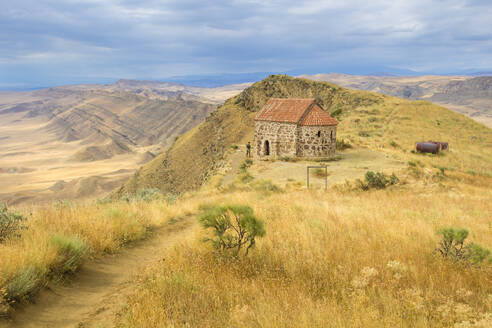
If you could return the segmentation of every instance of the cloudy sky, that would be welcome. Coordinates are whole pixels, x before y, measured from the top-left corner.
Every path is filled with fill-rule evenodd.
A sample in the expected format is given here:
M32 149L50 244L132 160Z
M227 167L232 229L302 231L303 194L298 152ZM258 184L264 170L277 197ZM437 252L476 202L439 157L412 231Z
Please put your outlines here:
M362 73L408 70L423 72L448 73L466 70L490 70L492 66L492 1L486 0L207 0L0 0L0 88L51 85L87 82L107 82L118 78L165 79L172 76L229 73L268 72L325 73L329 72Z

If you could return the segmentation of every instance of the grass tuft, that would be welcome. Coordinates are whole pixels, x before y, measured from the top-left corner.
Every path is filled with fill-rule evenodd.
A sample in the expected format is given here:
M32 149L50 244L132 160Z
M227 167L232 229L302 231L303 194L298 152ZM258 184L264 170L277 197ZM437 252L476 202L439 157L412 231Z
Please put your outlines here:
M55 246L57 250L57 257L56 262L53 266L53 270L61 274L74 273L80 266L86 260L90 254L90 249L86 243L77 236L73 236L69 237L61 235L56 235L51 238L51 241Z

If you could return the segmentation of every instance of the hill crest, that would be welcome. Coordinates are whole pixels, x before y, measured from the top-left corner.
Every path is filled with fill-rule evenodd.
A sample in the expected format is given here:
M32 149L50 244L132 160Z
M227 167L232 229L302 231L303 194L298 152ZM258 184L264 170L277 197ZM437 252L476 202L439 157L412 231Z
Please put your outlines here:
M232 144L243 143L253 138L253 119L255 114L270 97L315 98L328 113L337 112L341 120L338 134L338 138L347 138L359 147L366 147L380 150L386 147L385 151L400 153L413 149L414 142L434 138L439 138L450 141L457 149L472 152L485 144L492 146L489 129L461 115L436 105L422 101L411 101L364 91L349 90L327 82L320 82L283 75L275 75L254 84L238 95L229 99L216 111L209 115L204 122L178 139L170 149L141 168L134 176L115 192L113 196L121 196L134 193L140 188L158 188L165 192L178 193L198 188L223 165L228 149ZM464 144L471 140L472 134L479 135L481 144L465 148ZM466 135L467 140L462 142L455 139L455 131L458 126ZM449 165L456 165L457 159L448 158ZM388 146L393 142L398 145L398 149L392 149ZM490 171L490 163L484 166L483 171ZM470 160L470 169L478 169Z

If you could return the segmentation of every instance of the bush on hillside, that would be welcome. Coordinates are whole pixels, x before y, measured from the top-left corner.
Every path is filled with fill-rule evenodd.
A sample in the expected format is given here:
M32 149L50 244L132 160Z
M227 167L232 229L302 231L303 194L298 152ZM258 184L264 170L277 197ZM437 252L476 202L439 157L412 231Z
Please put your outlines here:
M142 189L138 190L136 195L136 199L140 201L148 202L160 199L164 198L163 197L162 191L156 188L145 188L147 189Z
M34 266L29 266L18 271L17 274L10 279L7 285L5 295L6 300L10 302L20 301L36 293L42 285L42 278L43 274Z
M446 227L448 228L441 228L437 234L442 235L442 239L439 243L439 245L436 250L442 257L450 260L454 263L459 263L479 265L485 261L485 260L492 261L490 256L491 252L487 249L478 244L474 243L465 244L465 241L469 234L469 231L463 228Z
M24 224L27 219L27 217L17 213L10 212L5 205L0 205L0 243L4 241L10 237L18 236L20 231L27 228Z
M205 242L209 242L214 248L223 253L230 251L237 257L243 249L246 257L248 252L255 244L256 237L263 237L266 233L263 221L255 217L252 208L246 205L228 205L224 206L212 205L203 205L199 208L201 212L199 220L203 228L208 229L212 229L213 237L204 239Z
M340 120L340 117L342 113L342 109L341 104L339 104L335 107L337 108L333 111L332 111L330 115L338 120Z
M367 171L365 175L365 181L358 179L357 182L358 187L362 190L377 189L383 189L390 185L396 185L399 181L398 177L393 173L390 177L382 172Z
M90 250L87 244L82 240L76 236L69 237L61 235L54 235L51 240L52 244L56 246L57 250L57 258L56 263L53 268L53 271L58 272L61 274L74 273L87 258L89 254Z
M245 170L250 167L253 163L254 162L250 159L246 159L242 162L244 163L241 163L240 168L241 170Z

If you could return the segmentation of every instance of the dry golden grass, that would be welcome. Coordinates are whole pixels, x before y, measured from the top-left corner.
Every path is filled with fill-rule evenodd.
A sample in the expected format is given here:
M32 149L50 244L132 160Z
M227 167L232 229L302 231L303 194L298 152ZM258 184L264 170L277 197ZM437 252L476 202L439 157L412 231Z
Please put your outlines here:
M81 260L77 260L75 267L81 265L89 256L98 256L104 253L112 253L116 251L126 243L146 237L149 230L165 222L174 217L188 213L186 205L172 208L165 202L122 202L109 204L69 204L61 203L56 206L48 205L36 208L32 211L32 216L27 223L27 229L22 232L21 237L8 240L0 245L0 310L6 310L5 305L10 302L22 300L29 297L52 280L60 279L66 273L63 268L67 262L71 260L70 256L81 256ZM64 250L57 240L61 238L71 244L69 250ZM79 255L79 241L90 251Z
M140 276L139 287L117 318L117 326L122 327L448 327L457 324L460 328L479 321L488 328L492 314L492 269L489 264L478 268L466 268L454 265L433 255L439 239L435 231L444 226L465 227L471 231L470 240L492 248L492 239L490 215L492 208L490 188L455 183L449 179L447 187L427 186L398 187L387 190L370 192L308 191L296 191L279 193L237 192L223 194L210 192L190 196L194 203L240 203L252 206L257 216L266 222L267 236L257 241L257 248L246 258L235 260L214 255L213 251L196 236L195 241L178 247L160 263Z

